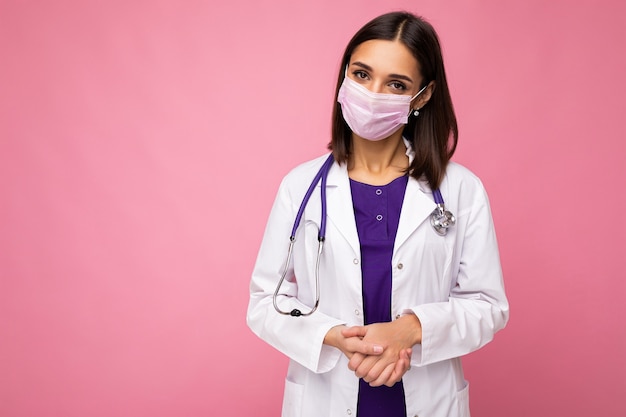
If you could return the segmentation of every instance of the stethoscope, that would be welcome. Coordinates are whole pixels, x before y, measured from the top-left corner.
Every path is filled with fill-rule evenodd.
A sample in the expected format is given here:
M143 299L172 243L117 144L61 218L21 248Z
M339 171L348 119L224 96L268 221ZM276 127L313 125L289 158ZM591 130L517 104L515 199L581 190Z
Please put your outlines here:
M319 285L319 269L321 256L325 239L327 210L326 193L326 186L328 174L334 162L333 154L331 153L326 160L313 179L303 198L295 218L294 223L289 240L288 252L287 257L280 280L273 295L273 306L278 313L295 317L311 315L316 311L319 305L320 296ZM315 269L316 293L316 300L314 305L309 312L305 313L298 309L294 309L289 312L281 310L277 304L277 299L278 293L286 276L289 264L291 260L296 233L307 204L315 188L321 180L321 187L320 191L321 201L321 217L318 235L318 248ZM447 233L449 228L453 226L456 221L455 217L450 211L446 210L443 198L439 189L433 190L433 195L436 206L430 217L430 222L434 230L439 235L444 237Z

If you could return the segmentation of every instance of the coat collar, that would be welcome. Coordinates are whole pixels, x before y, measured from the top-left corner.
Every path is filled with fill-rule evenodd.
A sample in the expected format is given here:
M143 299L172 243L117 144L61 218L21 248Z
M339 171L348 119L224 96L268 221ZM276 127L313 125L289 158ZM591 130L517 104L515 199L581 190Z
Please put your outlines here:
M346 164L339 164L335 162L328 173L327 186L328 219L349 243L355 254L360 256L360 247L353 206L349 178ZM409 177L403 203L394 248L395 252L430 215L436 207L431 191L426 182ZM406 153L411 163L414 153L408 141L404 140L407 149Z
M436 204L432 195L432 191L426 181L421 179L417 180L410 176L409 178L402 207L400 219L395 243L394 250L400 247L408 238L430 215L436 209ZM414 159L415 153L409 141L403 137L403 141L406 147L406 154L409 160L410 165Z

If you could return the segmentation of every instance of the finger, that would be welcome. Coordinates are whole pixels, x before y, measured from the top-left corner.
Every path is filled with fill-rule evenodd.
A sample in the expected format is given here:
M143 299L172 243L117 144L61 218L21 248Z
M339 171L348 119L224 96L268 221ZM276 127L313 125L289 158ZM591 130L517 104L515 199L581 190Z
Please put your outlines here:
M392 365L391 370L395 368L392 366L396 363L390 358L382 358L376 361L367 373L367 375L363 378L366 382L370 383L377 380L381 375L385 371L389 365Z
M413 349L409 348L401 351L399 356L401 359L405 359L408 363L410 367L410 365L412 352L412 350Z
M410 359L405 349L400 354L400 358L395 364L393 368L393 372L384 384L390 387L396 383L401 380L404 375L410 368Z
M412 358L412 348L407 348L406 350L405 348L405 353L406 351L407 355L409 362L409 364Z
M384 384L384 385L388 387L392 387L398 382L403 379L396 374L395 375L395 370L390 377Z
M354 353L351 357L348 364L348 368L352 371L355 371L366 357L367 356L360 353Z
M395 366L393 363L388 365L387 366L382 372L377 379L373 381L368 384L373 387L377 387L382 385L384 384L388 386L393 386L397 381L393 381L390 385L388 385L388 381L389 379L392 375L394 371L394 367Z
M412 353L412 348L408 348L404 350L404 356L407 362L407 368L405 372L411 369Z
M365 341L357 337L350 337L347 341L348 350L355 353L360 353L364 355L379 355L384 352L384 347L381 345Z
M341 330L342 335L347 338L350 337L361 337L361 338L365 336L367 332L367 330L366 326L354 326L350 327L346 327Z
M371 379L366 379L370 371L374 366L378 360L377 357L367 356L359 365L359 366L355 368L355 375L360 378L364 378L368 383Z

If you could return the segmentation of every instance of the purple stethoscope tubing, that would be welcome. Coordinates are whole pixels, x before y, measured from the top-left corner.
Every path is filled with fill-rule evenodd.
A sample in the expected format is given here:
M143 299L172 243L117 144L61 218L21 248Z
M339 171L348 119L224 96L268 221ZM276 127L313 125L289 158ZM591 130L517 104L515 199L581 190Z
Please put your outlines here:
M318 309L320 296L319 289L319 270L321 255L325 239L327 212L326 188L328 173L334 161L332 152L326 160L312 181L301 203L295 218L289 241L288 253L281 277L274 293L273 298L273 304L276 311L283 315L289 315L294 317L305 316L309 316ZM277 296L281 286L285 278L291 258L295 241L295 236L305 209L312 194L315 188L321 180L320 194L321 200L321 219L318 234L318 250L316 262L316 301L314 306L309 312L305 313L298 309L294 309L289 312L281 310L277 304Z
M293 227L291 232L290 241L294 241L295 239L296 232L307 204L317 184L321 181L321 188L320 192L321 196L321 208L322 212L319 232L318 235L318 240L325 240L326 220L327 207L326 202L326 185L328 173L334 161L334 158L331 152L326 160L312 181L302 201L296 216Z
M325 239L327 214L326 188L328 173L334 162L334 158L331 152L313 179L303 198L295 218L289 241L287 258L279 281L273 296L273 306L278 313L295 317L308 316L314 313L318 309L320 297L319 284L319 269L321 256ZM318 250L317 254L315 275L316 285L316 300L314 305L309 312L304 313L300 310L295 308L290 311L284 311L280 309L277 303L277 296L284 280L291 260L296 233L309 200L318 183L320 183L321 213L320 227L318 233ZM456 220L452 213L446 210L443 198L438 188L433 191L433 197L437 206L431 215L431 224L436 233L441 236L445 236L449 228L455 224Z

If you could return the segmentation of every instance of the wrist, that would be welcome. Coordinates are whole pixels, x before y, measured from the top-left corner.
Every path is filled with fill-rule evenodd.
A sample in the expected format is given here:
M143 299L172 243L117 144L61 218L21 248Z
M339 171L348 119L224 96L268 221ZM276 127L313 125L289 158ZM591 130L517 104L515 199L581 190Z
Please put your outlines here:
M341 335L341 328L345 327L345 325L338 325L329 329L324 338L323 343L324 344L334 347L338 348L339 346L339 337L343 337Z
M405 328L411 339L413 345L420 344L422 337L422 330L421 323L418 317L412 312L408 312L401 315L397 320L402 322L403 327Z

